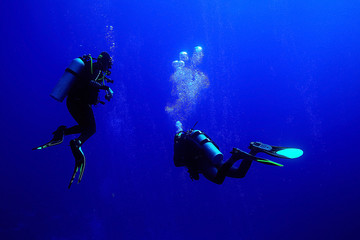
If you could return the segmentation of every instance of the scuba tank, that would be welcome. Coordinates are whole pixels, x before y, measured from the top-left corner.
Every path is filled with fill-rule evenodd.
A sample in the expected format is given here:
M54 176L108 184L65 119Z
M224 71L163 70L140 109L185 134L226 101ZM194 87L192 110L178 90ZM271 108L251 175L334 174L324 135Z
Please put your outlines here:
M206 134L199 130L193 130L190 134L191 138L203 149L207 157L215 164L220 164L223 160L223 155L219 150L217 146Z
M79 75L83 69L85 65L84 61L80 58L75 58L70 64L68 68L66 68L64 73L60 79L51 93L50 96L56 100L60 102L62 102L64 99L68 94L76 79Z

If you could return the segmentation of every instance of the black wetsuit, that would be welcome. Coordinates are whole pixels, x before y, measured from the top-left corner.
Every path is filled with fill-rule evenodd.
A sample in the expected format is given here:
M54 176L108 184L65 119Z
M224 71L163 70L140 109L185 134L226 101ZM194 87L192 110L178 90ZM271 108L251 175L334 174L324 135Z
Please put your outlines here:
M93 63L91 72L91 62L84 60L85 66L83 70L79 76L75 84L70 91L67 100L66 104L69 111L72 116L78 124L70 128L64 129L64 134L66 135L82 133L81 134L78 139L83 143L93 135L96 131L96 124L91 104L92 105L98 104L98 95L100 89L108 90L109 88L107 86L103 85L96 81L97 80L102 78L103 74L99 67L98 63Z
M176 167L180 167L184 166L187 167L191 178L192 179L199 180L199 173L203 174L206 178L215 183L220 184L224 181L226 176L236 178L243 178L246 174L250 167L252 162L246 159L243 160L238 168L233 167L235 162L242 159L233 154L226 162L222 161L221 163L215 163L207 157L205 152L199 145L191 136L191 133L187 132L183 132L175 135L174 144L174 163ZM213 144L218 148L215 143Z

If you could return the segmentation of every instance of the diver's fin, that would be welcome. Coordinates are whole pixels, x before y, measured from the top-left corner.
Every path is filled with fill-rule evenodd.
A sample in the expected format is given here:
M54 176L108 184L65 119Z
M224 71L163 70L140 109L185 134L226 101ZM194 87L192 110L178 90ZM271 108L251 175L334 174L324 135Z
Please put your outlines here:
M75 178L78 171L79 171L78 180L78 185L81 181L84 173L85 168L85 164L86 162L85 157L81 159L75 159L75 165L74 169L70 182L68 186L68 188L69 190Z
M74 139L70 141L70 144L71 150L75 159L75 166L74 171L69 184L68 188L70 188L73 181L74 181L76 174L78 171L79 170L78 182L76 183L80 183L82 179L84 172L86 163L86 159L84 154L81 148L81 141L77 139Z
M38 147L33 148L32 150L39 150L52 146L58 145L62 143L63 141L63 139L61 140L54 141L53 139L47 143L42 145Z
M297 158L303 155L303 151L301 149L284 147L274 146L266 144L259 142L251 142L249 148L253 151L258 152L262 152L275 157L288 159L292 159Z
M269 160L264 158L256 157L237 148L233 148L233 149L231 152L235 157L241 159L254 161L265 164L269 165L278 166L282 167L283 165Z
M257 159L254 161L258 161L257 162L269 165L283 167L283 165L279 163L274 162L266 159Z
M78 170L78 168L79 167L75 166L72 177L71 178L69 185L68 184L68 188L69 190L75 178L76 174Z
M80 170L78 180L77 184L78 182L78 185L81 181L84 173L86 162L86 160L85 155L84 157L80 163Z
M62 143L64 138L64 131L66 128L66 126L59 126L55 132L53 132L54 137L48 142L47 143L42 145L38 147L33 148L32 150L39 150L52 146L58 145Z

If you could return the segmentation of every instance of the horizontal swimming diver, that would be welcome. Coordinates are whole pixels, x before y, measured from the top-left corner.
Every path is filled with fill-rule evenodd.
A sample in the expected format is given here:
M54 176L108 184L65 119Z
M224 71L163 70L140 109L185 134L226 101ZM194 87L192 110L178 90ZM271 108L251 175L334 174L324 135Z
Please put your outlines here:
M239 178L244 178L253 161L269 165L282 167L284 165L264 158L256 157L255 154L262 152L275 157L288 159L300 157L303 153L300 149L273 146L259 142L251 142L249 147L250 151L249 153L243 151L237 148L233 148L231 157L227 161L223 161L223 155L220 151L219 148L211 138L203 132L199 130L192 130L184 131L181 122L177 121L176 125L178 129L174 139L174 163L176 167L187 167L191 179L195 180L199 180L199 174L203 174L207 179L217 184L222 184L226 177ZM237 161L243 159L238 169L233 166Z

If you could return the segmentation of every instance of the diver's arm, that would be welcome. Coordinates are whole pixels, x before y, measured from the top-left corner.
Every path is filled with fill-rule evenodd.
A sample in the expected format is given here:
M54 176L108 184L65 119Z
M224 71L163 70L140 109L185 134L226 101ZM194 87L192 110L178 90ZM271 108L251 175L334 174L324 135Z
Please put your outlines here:
M92 75L97 77L93 80L90 80L89 85L92 88L100 90L109 90L109 87L105 85L98 82L97 80L101 77L103 76L103 75L102 71L99 70L97 74L98 75Z
M113 98L113 92L111 88L108 88L106 91L105 99L109 101Z
M109 86L103 85L93 80L91 80L89 84L92 88L95 88L101 90L108 90L111 88L107 87Z

